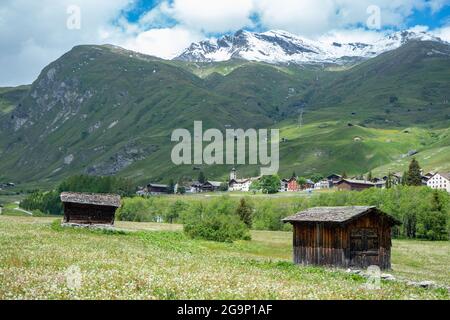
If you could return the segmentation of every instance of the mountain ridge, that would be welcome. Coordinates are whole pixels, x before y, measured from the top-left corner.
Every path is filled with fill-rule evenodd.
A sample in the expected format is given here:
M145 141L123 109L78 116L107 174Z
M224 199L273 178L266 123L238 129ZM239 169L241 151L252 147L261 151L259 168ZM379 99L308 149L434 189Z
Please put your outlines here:
M260 33L241 30L232 35L226 35L216 39L200 41L192 44L173 60L196 62L226 61L234 58L238 58L251 61L258 61L272 63L322 64L321 63L341 65L375 57L382 53L396 49L411 40L445 42L432 34L422 31L404 30L388 35L373 43L352 42L348 43L341 43L334 41L313 40L281 30L272 30Z

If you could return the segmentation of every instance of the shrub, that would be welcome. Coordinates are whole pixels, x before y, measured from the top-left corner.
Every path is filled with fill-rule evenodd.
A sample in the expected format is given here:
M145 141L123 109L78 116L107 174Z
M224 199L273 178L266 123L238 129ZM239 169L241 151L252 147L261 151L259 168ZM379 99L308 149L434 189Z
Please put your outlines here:
M202 239L221 242L232 242L239 239L246 240L250 240L251 238L248 229L245 224L232 216L219 214L217 215L209 215L199 220L192 220L184 225L184 232L192 238Z
M164 213L163 217L165 222L172 223L177 222L178 219L182 213L183 212L188 208L188 206L185 202L178 200L168 206Z
M236 206L234 202L227 197L221 197L220 199L214 200L207 204L199 202L191 206L184 216L184 232L192 238L223 242L232 242L239 239L246 240L251 240L249 230L245 224L240 220L238 215L235 214Z
M179 203L170 205L169 199L162 197L134 197L132 198L124 198L122 201L122 206L118 210L116 216L118 220L126 221L145 222L171 222L167 219L172 219L172 223L177 217L173 211L170 214L169 210L178 210Z
M133 198L128 198L123 200L122 205L118 210L115 217L119 220L132 221L141 222L145 222L156 221L157 219L152 209L152 202L147 199L137 197Z
M253 228L257 230L268 230L272 231L281 230L289 230L290 226L286 224L286 225L281 221L283 218L293 213L286 208L280 206L273 202L269 200L265 200L259 204L256 208L254 215L253 222Z

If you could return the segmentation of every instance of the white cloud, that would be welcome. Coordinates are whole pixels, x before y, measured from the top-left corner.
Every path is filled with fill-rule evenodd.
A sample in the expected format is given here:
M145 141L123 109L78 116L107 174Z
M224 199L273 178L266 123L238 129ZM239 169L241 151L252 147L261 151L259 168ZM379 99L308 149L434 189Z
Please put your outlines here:
M57 1L51 0L32 1L24 0L2 0L0 12L0 86L31 83L48 63L56 59L77 44L98 43L101 39L101 31L104 26L108 26L111 20L115 18L122 8L126 7L132 0L99 0L95 1L85 0L61 0ZM70 5L78 5L81 10L81 30L69 30L66 25L68 16L66 8Z
M437 12L445 6L448 5L450 5L450 1L448 0L429 0L428 3L428 5L433 13Z
M314 36L320 35L329 30L365 25L370 15L367 11L368 7L374 5L379 7L381 15L380 18L382 27L403 27L406 19L416 10L421 10L428 6L432 5L424 0L360 0L356 1L352 0L305 0L301 1L295 0L255 0L255 5L261 17L261 21L263 25L269 28L280 28L291 32L300 33L305 35ZM433 0L442 2L445 0Z
M292 32L308 35L315 33L321 33L329 29L335 7L335 5L332 0L299 1L295 0L279 0L275 1L265 0L259 0L256 5L261 19L261 23L271 29L283 29Z
M196 30L202 30L206 32L226 32L235 30L247 26L251 26L251 21L249 17L254 7L253 0L229 0L225 1L221 0L174 0L172 4L168 5L165 9L166 14L170 14L174 18L181 24Z
M156 56L167 59L175 58L179 53L193 42L200 41L203 37L201 33L194 32L184 28L178 27L170 28L153 29L139 33L136 37L127 40L120 45L130 50L141 52L147 54Z
M434 34L438 37L445 41L449 42L450 44L450 25L434 30L433 33Z

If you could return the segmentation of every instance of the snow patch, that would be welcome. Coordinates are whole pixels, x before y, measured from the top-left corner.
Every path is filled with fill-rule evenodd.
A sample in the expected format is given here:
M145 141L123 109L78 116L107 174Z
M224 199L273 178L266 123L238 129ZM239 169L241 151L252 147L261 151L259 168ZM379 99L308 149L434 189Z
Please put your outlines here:
M117 119L116 121L112 122L108 127L108 129L110 129L116 126L119 122Z
M64 163L65 165L69 165L73 162L74 158L74 155L72 154L69 155L64 158Z

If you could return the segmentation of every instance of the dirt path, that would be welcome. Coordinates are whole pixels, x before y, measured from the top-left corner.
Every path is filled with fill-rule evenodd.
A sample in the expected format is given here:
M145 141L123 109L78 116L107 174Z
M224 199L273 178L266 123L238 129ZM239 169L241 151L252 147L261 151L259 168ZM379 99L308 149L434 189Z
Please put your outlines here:
M25 213L29 215L33 215L32 212L27 211L22 209L18 207L16 208L14 208L14 210L19 211Z

